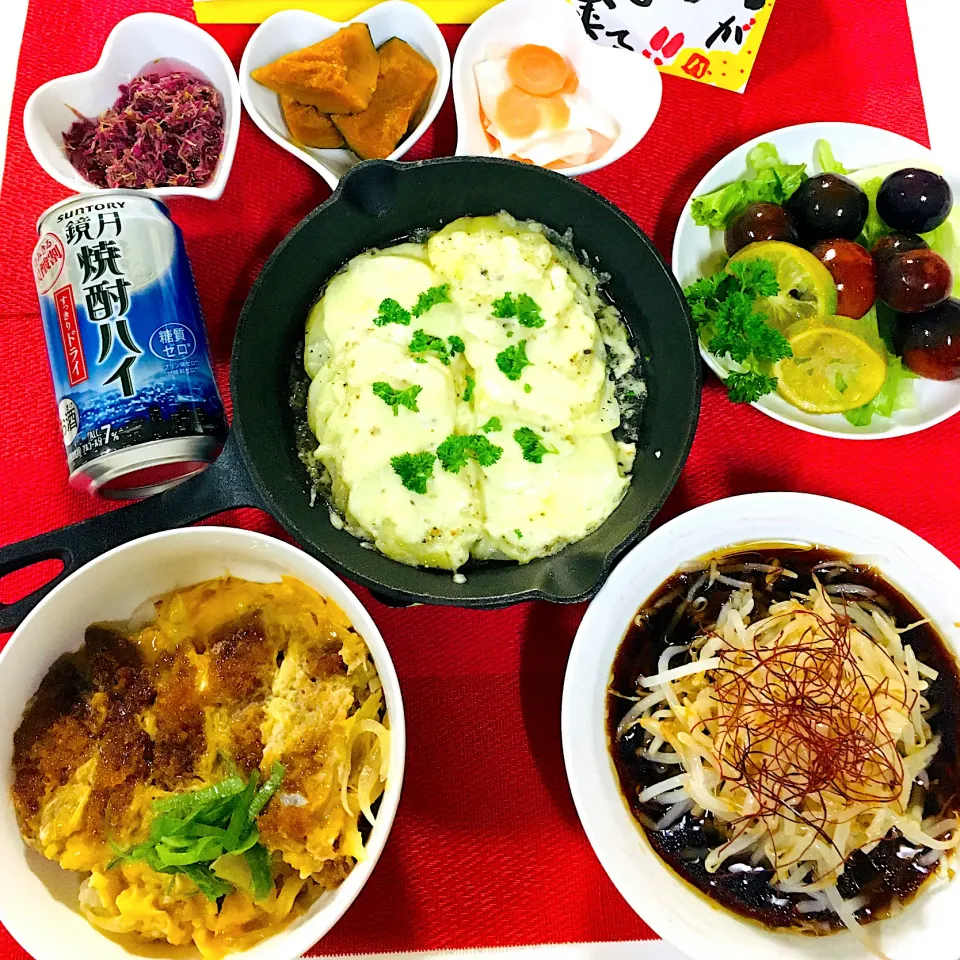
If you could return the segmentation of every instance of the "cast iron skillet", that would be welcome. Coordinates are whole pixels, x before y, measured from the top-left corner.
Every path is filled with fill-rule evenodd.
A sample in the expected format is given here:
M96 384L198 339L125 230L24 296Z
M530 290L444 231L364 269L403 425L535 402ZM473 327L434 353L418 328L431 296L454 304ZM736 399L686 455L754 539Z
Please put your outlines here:
M539 598L560 602L580 601L594 594L618 558L643 535L677 479L692 442L699 411L701 376L695 336L679 285L647 237L613 205L575 180L533 166L490 158L457 157L406 164L378 161L360 164L344 177L333 196L305 218L276 249L254 284L240 317L233 349L231 380L234 416L231 432L220 458L203 473L162 494L0 550L0 577L43 559L59 558L65 566L57 578L16 603L0 606L0 630L12 630L56 583L102 552L141 535L186 524L237 506L257 506L272 515L308 551L343 575L370 588L386 600L491 608ZM295 415L288 401L291 370L308 311L323 285L346 261L367 248L385 246L423 228L434 229L463 215L493 214L501 210L541 222L561 233L572 227L576 249L588 251L594 267L611 275L606 291L620 309L641 357L648 393L641 420L636 465L627 497L598 531L554 556L522 565L492 562L465 569L466 583L456 584L450 573L406 566L360 546L359 540L331 526L325 505L309 506L309 481L296 452Z

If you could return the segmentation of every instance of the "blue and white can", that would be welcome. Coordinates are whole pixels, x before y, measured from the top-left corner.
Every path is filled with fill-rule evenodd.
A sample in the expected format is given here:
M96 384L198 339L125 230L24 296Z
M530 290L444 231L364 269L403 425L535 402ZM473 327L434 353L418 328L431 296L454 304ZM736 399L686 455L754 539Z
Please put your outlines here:
M156 493L205 468L219 453L228 429L213 373L195 283L180 231L162 202L139 191L116 189L72 196L47 210L37 221L39 240L32 259L72 487L112 498L136 498Z

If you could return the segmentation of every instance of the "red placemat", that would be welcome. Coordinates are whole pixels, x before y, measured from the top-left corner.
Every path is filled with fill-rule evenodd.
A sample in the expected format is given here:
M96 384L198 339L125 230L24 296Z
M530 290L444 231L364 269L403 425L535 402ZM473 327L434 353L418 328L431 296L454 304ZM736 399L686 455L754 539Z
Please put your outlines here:
M385 608L360 591L393 652L408 711L409 748L403 798L387 850L362 895L316 952L341 953L645 938L653 936L608 882L581 832L566 784L560 745L559 711L564 663L583 608L530 604L495 612ZM663 107L649 135L629 156L585 181L623 208L667 253L682 205L698 180L724 153L757 134L788 124L819 120L874 123L926 143L926 129L904 0L779 0L752 78L743 96L665 76ZM108 506L69 489L30 265L36 216L68 193L39 170L21 136L22 109L29 93L49 78L91 67L110 28L122 17L147 8L192 17L189 0L31 0L18 74L0 213L3 243L0 288L0 434L4 441L0 542L7 543L104 511ZM799 490L840 497L891 516L960 561L960 521L948 497L960 464L960 419L908 438L869 443L814 438L727 402L715 378L707 381L699 430L689 462L660 520L721 496L761 490ZM213 353L224 390L234 327L247 290L267 256L292 226L330 193L317 175L266 139L244 116L234 169L222 201L174 200L172 214L184 231L207 319ZM450 100L411 158L452 153L456 137ZM210 27L238 65L251 26ZM254 510L225 513L216 520L282 535L276 524ZM5 932L0 938L3 956L24 956ZM464 28L446 27L444 32L453 50Z

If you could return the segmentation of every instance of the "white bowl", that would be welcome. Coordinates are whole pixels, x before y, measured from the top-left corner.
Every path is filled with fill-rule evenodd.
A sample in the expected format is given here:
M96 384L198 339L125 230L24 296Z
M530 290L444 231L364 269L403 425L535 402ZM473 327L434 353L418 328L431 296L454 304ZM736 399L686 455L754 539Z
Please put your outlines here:
M606 695L616 652L636 611L682 563L736 544L764 541L816 544L870 557L880 571L930 617L955 656L960 648L960 571L938 551L907 529L866 509L837 500L796 493L760 493L717 501L683 514L652 533L622 560L589 608L576 635L565 675L561 720L564 758L575 805L592 847L608 875L632 908L658 933L693 960L878 960L847 930L821 938L769 931L713 904L684 881L654 853L623 799L607 746ZM960 882L954 881L924 889L899 917L883 922L878 929L882 950L892 960L957 960L956 918L960 913Z
M502 0L478 18L467 30L457 48L453 66L453 92L458 131L456 155L489 156L491 151L480 117L474 65L486 58L489 46L517 46L534 43L550 47L568 58L576 70L582 87L613 115L620 128L619 136L603 156L593 162L560 170L563 174L574 177L598 170L618 160L635 147L649 130L659 110L662 92L661 74L650 61L631 51L601 46L588 39L575 8L564 0Z
M88 117L95 117L114 103L119 95L119 86L142 74L154 61L173 60L175 66L186 66L212 84L222 94L224 109L224 131L223 152L212 179L203 187L158 187L143 190L158 197L186 195L216 200L222 195L232 166L238 137L240 117L239 87L235 70L224 50L208 33L187 20L159 13L139 13L121 20L109 34L97 65L87 72L60 77L41 86L30 96L24 109L24 130L27 142L37 162L57 182L76 192L98 192L102 189L86 181L71 164L64 150L62 135L77 118L69 107Z
M698 184L682 212L673 243L672 267L682 286L686 286L705 274L714 273L725 258L722 232L695 225L691 213L692 199L745 176L747 154L758 142L772 142L787 163L805 162L812 172L814 146L819 139L829 140L838 161L851 171L889 162L947 167L947 162L938 163L931 151L909 139L882 129L851 123L819 122L783 128L755 138L734 150L715 165ZM812 434L866 440L902 436L930 428L960 411L960 381L946 382L919 379L914 381L917 403L912 409L900 410L889 418L875 416L869 426L855 427L840 414L819 415L806 413L792 406L776 393L769 394L752 405L774 419ZM723 379L728 370L700 344L701 355L711 370ZM960 179L948 171L944 173L951 185L956 202L960 202Z
M333 601L342 609L368 646L383 683L391 730L390 762L385 793L367 845L368 858L357 864L337 890L324 894L301 918L243 953L248 960L287 960L302 955L336 923L365 885L386 843L399 801L405 760L405 720L399 685L389 652L374 622L354 594L323 565L295 547L268 536L235 528L197 527L164 532L138 539L108 552L64 580L27 617L0 653L0 797L0 853L5 867L0 873L0 921L35 960L127 960L134 955L197 957L199 952L160 944L135 950L136 942L128 939L126 946L101 934L79 913L77 897L81 874L67 871L29 850L22 842L10 800L12 741L25 705L56 658L81 646L86 626L95 621L127 619L145 599L225 573L267 583L291 574Z
M273 62L283 55L321 41L351 23L360 22L368 24L374 45L378 47L394 36L402 39L433 64L438 74L436 84L420 121L387 159L401 159L421 137L436 117L446 96L450 81L450 56L443 35L432 19L418 7L403 0L388 0L366 10L351 20L340 22L303 10L285 10L268 17L253 34L244 51L240 67L240 93L244 106L256 125L273 141L311 167L334 189L342 176L361 160L349 149L320 149L298 145L291 140L280 108L278 95L251 78L251 71Z

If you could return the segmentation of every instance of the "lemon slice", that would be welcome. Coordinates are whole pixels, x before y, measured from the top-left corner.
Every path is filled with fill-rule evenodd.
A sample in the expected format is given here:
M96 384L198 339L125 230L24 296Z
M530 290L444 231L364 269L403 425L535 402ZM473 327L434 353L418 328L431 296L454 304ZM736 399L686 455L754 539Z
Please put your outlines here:
M773 297L758 299L755 306L758 311L765 314L770 325L783 332L794 322L835 314L837 306L837 294L835 282L826 267L811 253L798 246L783 241L765 241L748 245L734 255L727 264L761 259L773 263L780 292Z
M794 355L777 362L773 370L778 382L778 392L792 405L804 411L817 414L840 413L857 408L871 401L883 387L887 371L886 358L861 337L839 327L815 325L801 331L788 339Z

